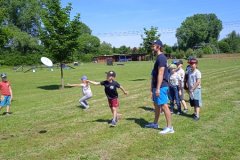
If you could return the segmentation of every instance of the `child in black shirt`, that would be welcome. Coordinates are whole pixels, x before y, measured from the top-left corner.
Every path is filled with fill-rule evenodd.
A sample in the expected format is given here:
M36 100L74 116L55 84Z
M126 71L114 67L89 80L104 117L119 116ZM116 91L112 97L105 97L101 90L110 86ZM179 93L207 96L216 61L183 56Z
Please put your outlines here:
M100 85L104 86L105 90L105 93L108 99L109 106L113 115L113 118L110 125L115 127L118 120L118 109L119 105L118 96L117 88L120 88L126 96L128 94L120 84L116 81L115 82L116 73L114 71L110 71L106 73L107 75L107 79L104 81L100 82L96 82L88 80L88 82L89 82L96 85Z

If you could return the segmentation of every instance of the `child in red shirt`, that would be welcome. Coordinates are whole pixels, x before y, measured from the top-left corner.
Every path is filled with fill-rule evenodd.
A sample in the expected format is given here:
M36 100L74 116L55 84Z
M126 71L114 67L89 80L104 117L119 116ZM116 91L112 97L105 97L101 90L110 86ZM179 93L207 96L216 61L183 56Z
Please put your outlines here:
M2 81L0 83L0 93L1 97L0 102L0 111L1 109L1 108L6 106L6 115L9 115L10 113L10 106L13 96L12 97L12 92L11 85L9 81L7 81L7 75L4 73L1 74Z

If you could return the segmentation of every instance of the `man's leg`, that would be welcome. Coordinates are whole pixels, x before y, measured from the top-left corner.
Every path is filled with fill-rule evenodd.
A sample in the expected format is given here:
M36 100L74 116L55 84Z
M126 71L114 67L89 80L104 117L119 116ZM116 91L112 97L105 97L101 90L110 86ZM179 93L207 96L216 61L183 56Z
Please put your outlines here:
M157 124L159 119L161 108L161 107L154 103L155 109L155 114L154 123L156 123Z
M169 109L168 104L164 104L162 107L164 112L167 125L167 127L170 127L168 128L172 127L171 120L171 113Z

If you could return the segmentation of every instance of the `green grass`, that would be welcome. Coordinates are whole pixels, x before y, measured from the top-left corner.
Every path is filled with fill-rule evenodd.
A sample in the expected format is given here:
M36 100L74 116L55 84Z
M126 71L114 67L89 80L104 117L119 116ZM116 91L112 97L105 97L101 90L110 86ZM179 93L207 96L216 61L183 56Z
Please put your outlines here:
M163 136L157 133L161 130L148 129L142 128L145 124L153 120L154 114L144 109L145 106L152 106L149 93L150 79L150 71L153 66L153 62L131 62L127 63L123 66L119 65L109 66L102 64L84 64L79 66L75 69L68 70L64 70L64 77L65 83L78 83L80 77L84 74L92 80L100 81L105 79L105 71L112 69L116 71L117 75L117 81L130 93L126 97L119 89L120 101L120 111L122 118L116 128L110 128L107 123L111 116L110 110L107 105L107 101L102 86L91 86L94 96L90 101L90 110L84 111L80 108L78 103L81 93L79 88L66 88L62 90L58 89L60 82L60 72L57 68L52 72L46 69L39 70L35 73L29 72L25 73L21 72L15 72L9 68L0 67L0 72L7 72L8 77L12 84L14 99L11 110L14 113L10 116L0 116L0 160L8 159L25 160L34 159L35 160L52 159L89 159L94 160L102 159L106 160L111 159L117 160L130 159L189 159L193 160L198 159L214 160L221 159L240 159L240 141L239 137L240 115L240 56L237 57L219 58L205 58L200 60L199 68L202 73L202 85L203 107L201 111L201 119L197 122L193 121L191 117L174 115L172 116L175 133ZM166 122L163 114L160 118L160 128L165 127ZM192 114L192 108L190 108L189 115ZM45 133L39 133L44 130L48 131Z

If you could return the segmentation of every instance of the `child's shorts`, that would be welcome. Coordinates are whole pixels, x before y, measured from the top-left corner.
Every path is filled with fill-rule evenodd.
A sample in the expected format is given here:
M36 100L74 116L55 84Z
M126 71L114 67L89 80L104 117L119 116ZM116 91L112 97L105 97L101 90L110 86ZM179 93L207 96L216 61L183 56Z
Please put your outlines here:
M199 88L195 89L193 93L192 98L190 98L190 105L193 107L201 107L202 105L202 103L201 90L202 89Z
M109 107L111 108L115 108L119 107L119 103L118 98L114 98L116 99L108 99Z
M0 107L2 107L9 106L11 103L11 96L1 96Z

